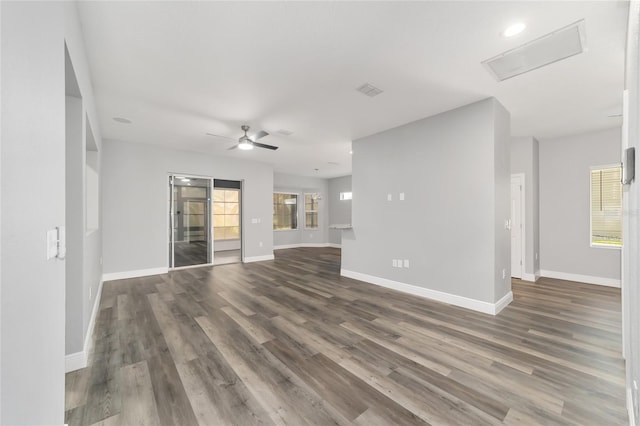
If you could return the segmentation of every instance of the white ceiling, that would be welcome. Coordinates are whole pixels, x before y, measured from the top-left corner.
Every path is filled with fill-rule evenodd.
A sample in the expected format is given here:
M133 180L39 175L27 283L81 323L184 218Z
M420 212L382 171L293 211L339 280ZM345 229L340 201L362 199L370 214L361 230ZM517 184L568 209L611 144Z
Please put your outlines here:
M512 113L512 135L545 138L619 126L622 119L607 117L621 112L627 3L618 1L584 2L234 2L81 2L79 6L103 137L273 163L275 171L307 176L332 177L351 173L350 147L353 140L494 95ZM495 82L480 62L580 19L586 19L587 52L500 83ZM204 135L208 132L238 138L244 123L272 133L259 142L279 146L280 150L227 151L234 141ZM498 34L515 21L524 21L528 28L516 37L505 39ZM354 89L367 82L385 91L372 99ZM114 122L111 117L126 117L134 122L129 125ZM294 132L290 137L277 134L279 128Z

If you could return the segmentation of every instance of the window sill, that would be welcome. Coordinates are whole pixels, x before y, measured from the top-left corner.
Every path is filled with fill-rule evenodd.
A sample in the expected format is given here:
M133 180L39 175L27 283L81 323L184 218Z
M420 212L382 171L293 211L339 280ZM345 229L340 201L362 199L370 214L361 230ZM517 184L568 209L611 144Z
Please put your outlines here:
M275 229L272 231L277 232L288 232L297 231L300 229Z
M616 250L621 250L623 246L621 245L619 246L615 245L597 244L591 243L590 248L608 249L611 250L611 249Z

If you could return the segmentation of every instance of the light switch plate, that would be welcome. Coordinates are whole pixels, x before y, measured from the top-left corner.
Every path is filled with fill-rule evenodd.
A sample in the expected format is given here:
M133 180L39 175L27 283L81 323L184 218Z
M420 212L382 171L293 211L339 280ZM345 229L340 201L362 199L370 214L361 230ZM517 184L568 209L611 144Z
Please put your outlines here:
M56 257L58 253L58 233L57 229L51 229L47 231L46 238L46 250L47 260L51 259Z

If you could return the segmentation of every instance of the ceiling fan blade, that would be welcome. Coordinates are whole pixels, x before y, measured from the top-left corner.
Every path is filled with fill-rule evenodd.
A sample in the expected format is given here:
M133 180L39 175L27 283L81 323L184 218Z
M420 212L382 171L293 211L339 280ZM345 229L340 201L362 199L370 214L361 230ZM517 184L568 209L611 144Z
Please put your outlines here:
M269 133L263 130L261 130L251 138L254 141L258 139L262 138L269 135Z
M215 134L206 132L206 135L215 137L227 139L233 140L236 138L233 138L225 136Z
M226 150L233 150L238 148L238 145L236 144Z
M278 147L270 145L258 143L259 142L253 142L253 144L255 147L264 148L272 150L277 150L278 148Z

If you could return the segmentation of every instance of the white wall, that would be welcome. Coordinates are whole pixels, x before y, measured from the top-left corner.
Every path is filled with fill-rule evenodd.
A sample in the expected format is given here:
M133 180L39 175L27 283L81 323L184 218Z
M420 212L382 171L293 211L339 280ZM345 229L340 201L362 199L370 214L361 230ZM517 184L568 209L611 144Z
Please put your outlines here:
M66 65L67 90L76 97L67 100L67 105L71 105L66 117L67 125L66 160L66 227L67 231L66 290L66 349L68 370L82 368L86 363L92 332L90 324L93 311L99 299L99 290L102 273L101 259L102 255L102 231L99 214L91 232L87 232L87 160L95 171L99 184L100 176L102 140L95 107L95 100L82 32L75 3L64 3L65 11L65 42L69 56ZM97 196L98 207L100 198L99 194L92 194Z
M529 137L524 138L513 138L511 144L511 174L523 173L525 177L525 235L524 272L523 279L531 281L535 281L539 275L539 159L539 143L535 138Z
M602 284L619 285L620 275L620 249L590 247L590 167L619 163L621 132L619 128L601 131L552 139L540 140L539 164L540 190L540 261L541 275Z
M428 294L448 295L452 303L464 304L475 309L483 309L510 295L510 236L503 223L509 217L509 148L510 134L508 113L495 99L488 99L355 141L353 145L353 231L344 231L342 242L342 267L345 274L363 277L378 283L391 282L410 285L414 289L428 290ZM393 268L393 258L410 260L410 268ZM405 193L406 201L399 201L400 192ZM387 194L392 194L393 201L387 201ZM506 278L501 277L505 268Z
M272 207L273 171L271 166L261 163L176 150L149 145L108 140L103 144L102 193L103 246L104 274L108 274L155 270L159 272L168 268L168 177L170 173L194 175L222 179L244 181L243 192L243 224L245 260L273 255ZM253 218L260 219L261 223L251 223Z
M352 218L352 200L340 200L340 192L351 192L352 186L352 179L350 175L336 178L329 179L328 188L329 225L351 224ZM329 242L332 244L341 244L342 230L338 229L329 229Z
M640 25L640 2L634 0L630 5L627 43L625 84L629 95L628 109L624 114L623 139L620 148L635 147L636 151L635 178L631 185L624 185L623 190L623 224L623 259L622 296L624 353L626 361L626 377L627 407L629 411L630 424L640 424L638 392L634 390L634 382L640 385L640 309L640 265L640 161L640 146L638 142L640 135L640 41L639 37Z
M277 173L274 173L274 183L273 192L279 192L294 193L298 194L298 230L277 231L273 231L275 248L286 246L304 244L325 244L329 242L328 231L329 218L328 199L328 179L307 177ZM304 193L317 193L321 194L322 198L319 205L319 229L305 229L304 224Z
M61 3L2 2L1 47L2 127L1 184L2 210L0 226L2 230L0 245L2 253L1 350L0 382L2 387L0 425L61 425L64 421L65 262L58 260L46 260L46 231L65 223L65 112L64 61L65 5Z

